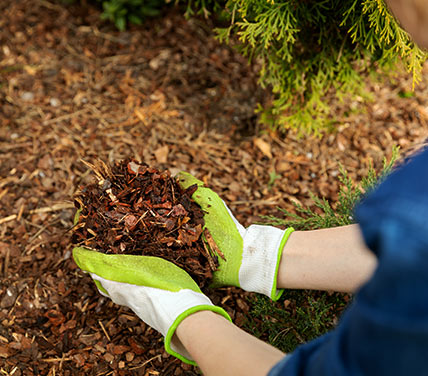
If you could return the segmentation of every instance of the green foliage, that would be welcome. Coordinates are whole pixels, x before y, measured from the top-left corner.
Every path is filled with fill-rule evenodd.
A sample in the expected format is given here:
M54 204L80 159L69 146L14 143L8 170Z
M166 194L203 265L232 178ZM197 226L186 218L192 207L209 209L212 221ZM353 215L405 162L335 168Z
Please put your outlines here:
M264 217L271 225L292 227L299 230L309 230L334 227L347 225L355 222L352 213L356 203L360 200L363 194L373 189L391 170L398 156L398 148L393 148L391 159L388 161L384 158L382 171L377 174L372 166L369 167L367 175L357 184L349 177L347 172L341 166L339 178L341 185L339 191L338 200L334 210L328 201L324 198L320 198L311 193L311 197L317 210L293 202L296 212L294 213L284 209L278 208L284 215L285 219L271 216Z
M325 128L332 116L329 104L326 100L327 95L341 99L356 93L362 96L365 73L373 72L378 68L386 70L396 65L399 59L403 61L408 71L412 73L414 84L420 81L422 64L428 56L412 42L406 32L402 30L382 0L351 0L343 1L333 0L311 1L283 0L227 0L226 9L229 13L230 24L228 28L217 29L219 40L226 42L238 39L240 51L251 59L257 58L261 63L260 84L272 90L274 99L270 105L259 107L262 121L278 128L296 128L302 131L317 133L321 128Z
M186 16L201 15L207 17L214 12L223 24L230 26L217 29L217 36L220 41L233 44L251 61L256 60L261 65L259 81L260 85L272 91L271 102L258 105L261 121L276 129L296 128L302 133L317 133L334 125L335 119L331 104L336 100L342 101L356 94L366 99L370 97L365 88L365 77L369 75L380 77L379 72L390 73L395 71L402 64L413 77L413 86L420 82L423 62L427 59L428 54L417 47L388 10L383 0L331 0L309 1L287 0L174 0L186 6ZM128 22L139 24L147 17L158 15L162 7L172 0L97 0L103 7L102 18L111 20L120 30L124 30Z
M279 301L274 303L267 297L257 294L251 302L251 310L244 325L247 330L257 337L272 344L275 347L286 353L293 351L297 346L313 339L325 333L333 328L346 305L349 298L348 295L339 293L330 293L315 291L287 290L284 295ZM292 303L285 308L286 303Z
M275 184L276 180L280 178L282 176L278 174L277 174L275 170L274 170L270 172L269 175L268 189L272 189Z
M139 25L142 24L143 20L148 17L153 17L159 15L161 8L167 3L163 0L96 0L102 2L103 12L101 15L101 19L107 19L113 22L118 29L122 31L126 28L128 22Z
M402 98L410 98L414 97L414 92L404 91L400 91L398 94L399 97Z
M285 352L293 351L300 344L315 338L323 334L334 327L340 315L351 298L348 294L298 290L286 290L279 302L274 302L263 296L257 295L251 302L251 309L245 324L247 330ZM312 194L317 211L295 204L296 214L282 209L285 218L267 217L268 224L274 225L291 226L298 230L311 230L346 225L354 222L352 212L356 203L390 173L398 156L398 148L393 148L390 161L384 160L382 171L377 173L371 165L367 174L358 185L350 178L345 170L341 168L339 197L335 211L325 198L319 198Z
M186 17L189 17L197 15L206 17L206 18L214 13L219 17L219 19L227 22L229 19L228 13L225 8L225 1L221 0L186 0L184 1L176 0L177 4L179 2L186 4L186 9L185 13Z

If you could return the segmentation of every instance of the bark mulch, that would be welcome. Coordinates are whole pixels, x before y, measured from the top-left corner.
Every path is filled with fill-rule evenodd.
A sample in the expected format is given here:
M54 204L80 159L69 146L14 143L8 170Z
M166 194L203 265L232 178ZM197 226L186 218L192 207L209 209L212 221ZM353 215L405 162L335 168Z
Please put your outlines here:
M78 219L73 228L72 243L78 246L90 248L106 254L125 254L161 257L184 269L198 284L203 289L210 284L213 272L218 269L218 256L225 258L213 241L208 229L204 227L204 213L201 208L191 197L197 188L195 184L183 190L167 169L162 171L144 164L140 164L131 159L126 159L111 166L99 160L95 166L85 162L94 172L97 178L97 182L81 188L74 198L75 204L78 211ZM211 247L202 240L202 234L210 243Z
M71 257L71 230L75 211L72 199L78 188L92 183L91 169L80 160L93 164L99 159L111 164L130 157L160 170L188 171L217 191L244 226L259 220L261 215L281 215L278 206L292 211L292 199L304 205L311 204L310 192L336 202L339 166L343 165L355 181L364 176L370 161L379 169L383 157L389 155L393 144L399 144L406 152L427 137L428 108L426 79L410 97L411 78L401 73L394 83L376 83L370 85L377 102L367 103L358 97L337 106L338 119L337 130L317 138L310 136L300 138L291 130L283 135L272 132L259 133L254 110L256 103L269 99L269 94L257 88L257 65L251 66L232 49L216 42L206 21L194 19L188 21L176 10L169 10L162 18L147 21L144 26L120 32L99 20L99 11L89 6L63 6L51 0L8 0L0 2L0 375L197 375L199 371L164 353L161 336L142 322L130 311L100 296L90 278L78 270ZM242 326L249 308L248 294L236 288L223 288L210 292L211 299L226 309L237 325Z

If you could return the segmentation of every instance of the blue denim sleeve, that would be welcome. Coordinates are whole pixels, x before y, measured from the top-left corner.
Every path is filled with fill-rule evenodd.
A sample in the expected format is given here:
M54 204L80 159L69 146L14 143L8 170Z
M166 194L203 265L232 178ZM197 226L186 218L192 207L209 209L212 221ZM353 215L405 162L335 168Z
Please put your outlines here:
M366 244L378 257L378 266L372 278L358 291L352 304L344 314L336 329L312 342L301 346L270 370L269 376L287 375L314 376L384 376L417 376L428 375L428 150L417 157L407 165L394 172L373 192L367 196L355 211L356 218L361 227Z

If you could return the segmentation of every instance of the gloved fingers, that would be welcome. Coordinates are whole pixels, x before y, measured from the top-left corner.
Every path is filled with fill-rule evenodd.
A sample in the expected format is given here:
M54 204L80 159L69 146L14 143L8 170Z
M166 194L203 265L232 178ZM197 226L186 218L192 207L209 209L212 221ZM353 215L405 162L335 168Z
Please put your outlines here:
M194 177L190 174L186 172L180 172L177 174L178 182L182 188L186 189L193 185L197 185L198 187L191 197L198 203L204 211L211 214L216 213L225 215L227 211L223 208L226 206L222 199L218 195L218 194L209 188L205 187L202 181Z
M100 281L96 279L95 280L92 274L91 276L100 294L106 297L110 298L108 291L105 289Z
M178 291L184 288L199 292L201 291L198 286L188 274L182 269L170 262L160 258L147 256L105 254L80 247L73 248L73 257L79 268L86 272L92 273L107 280L136 285L152 287L172 291Z
M192 313L201 310L210 310L224 312L221 308L213 306L209 298L200 292L196 292L188 289L182 289L176 292L150 287L127 284L119 282L107 280L91 272L91 277L107 291L108 295L114 303L130 308L135 314L147 324L161 333L165 336L171 331L174 331L179 322ZM173 338L171 333L171 338L167 337L167 343Z
M186 172L180 172L177 176L179 184L184 188L187 188L194 184L198 185L197 190L193 193L192 197L201 207L206 213L204 216L205 224L213 236L214 240L220 243L220 240L226 236L235 237L236 229L240 237L243 238L245 234L245 229L236 219L224 201L212 190L204 186L204 183Z
M186 189L193 185L204 186L203 182L187 172L181 171L176 176L180 185L183 189Z
M233 214L230 209L222 199L223 204L236 226L242 238L244 238L246 230L243 225L240 224Z
M105 279L92 272L91 275L97 286L101 285L102 289L107 292L107 296L116 304L130 308L137 316L147 324L161 333L165 336L176 314L175 310L177 306L176 297L178 293L150 287L129 284Z

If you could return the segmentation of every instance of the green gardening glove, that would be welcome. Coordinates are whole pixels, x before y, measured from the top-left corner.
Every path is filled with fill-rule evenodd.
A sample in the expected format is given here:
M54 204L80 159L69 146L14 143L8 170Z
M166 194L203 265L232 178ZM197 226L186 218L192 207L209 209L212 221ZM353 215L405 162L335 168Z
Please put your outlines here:
M271 226L251 225L246 229L238 222L221 198L211 189L204 187L204 183L186 172L180 172L177 176L180 186L185 189L195 184L199 187L191 196L201 207L205 213L204 218L205 224L217 246L224 256L219 258L219 269L213 273L213 287L229 285L240 287L247 291L263 293L273 300L279 299L283 290L277 289L277 275L283 249L288 238L294 230L290 228L284 231Z
M110 298L117 304L126 306L135 312L140 319L161 333L165 338L165 348L168 353L175 356L184 362L195 365L190 355L174 334L177 327L184 318L198 311L205 310L213 311L231 320L229 316L224 309L213 305L209 298L204 295L190 276L183 270L172 263L157 257L126 255L108 255L78 247L73 249L73 257L77 265L84 271L91 275L101 294Z

